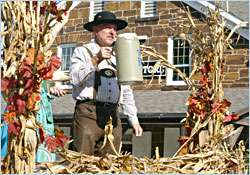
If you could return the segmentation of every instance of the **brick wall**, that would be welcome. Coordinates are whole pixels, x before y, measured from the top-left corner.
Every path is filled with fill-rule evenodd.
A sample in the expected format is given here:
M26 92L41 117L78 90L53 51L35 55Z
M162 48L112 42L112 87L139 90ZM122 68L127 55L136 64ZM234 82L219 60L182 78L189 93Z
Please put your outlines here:
M159 1L157 4L157 17L140 18L140 7L141 9L140 1L105 1L105 10L114 12L118 18L126 20L129 23L128 27L117 33L119 34L129 32L135 33L138 35L148 35L148 40L143 44L154 47L167 59L168 41L168 37L180 32L189 33L193 32L188 28L175 28L180 24L186 24L188 21L187 16L180 1ZM69 43L77 43L77 47L89 42L93 38L93 34L83 28L83 24L89 21L89 2L82 2L71 11L69 20L65 27L60 32L56 39L52 49L56 53L57 51L56 47L58 44ZM225 51L226 64L224 68L223 85L226 88L249 88L249 80L248 67L246 67L246 63L249 59L249 52L248 45L244 46L239 49ZM201 31L207 32L208 28L204 27L203 22L200 20L203 15L191 8L191 12L195 24L203 30ZM158 79L155 79L150 89L159 89L164 85L166 85L166 78L162 78L161 84L158 84ZM134 86L133 89L147 89L143 86ZM200 76L196 75L194 79L198 84Z

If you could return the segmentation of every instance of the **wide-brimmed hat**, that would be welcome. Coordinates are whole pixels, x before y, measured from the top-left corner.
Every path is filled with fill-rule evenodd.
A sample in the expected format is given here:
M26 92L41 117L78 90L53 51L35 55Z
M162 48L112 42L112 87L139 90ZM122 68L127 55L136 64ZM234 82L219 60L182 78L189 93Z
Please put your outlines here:
M93 31L92 28L93 26L97 26L98 24L105 23L109 23L116 24L117 26L117 31L122 29L126 27L129 24L125 21L120 19L116 19L116 17L114 13L106 11L102 11L102 12L97 13L94 18L94 21L89 22L85 24L84 23L84 28L87 29L87 30L92 32Z

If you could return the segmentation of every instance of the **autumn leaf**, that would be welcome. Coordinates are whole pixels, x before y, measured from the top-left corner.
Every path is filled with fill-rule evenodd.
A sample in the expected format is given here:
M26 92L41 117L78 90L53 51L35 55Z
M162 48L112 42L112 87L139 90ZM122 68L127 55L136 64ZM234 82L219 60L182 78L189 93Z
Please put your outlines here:
M43 80L50 79L54 78L53 77L53 74L55 70L56 70L61 66L61 62L59 57L55 56L52 56L46 65L45 63L40 65L38 68L38 70L42 76Z
M32 94L34 88L35 88L32 78L28 79L24 88L24 90L23 94L29 96Z
M9 134L12 133L16 135L20 135L19 134L21 127L20 123L19 123L15 121L11 121L8 125L8 132Z
M47 134L46 139L45 147L46 145L50 151L51 149L51 152L55 152L53 151L60 146L63 147L64 145L64 141L65 143L68 139L68 137L63 135L64 134L63 130L60 130L56 128L54 132L55 136L54 138L50 135L49 137Z
M221 104L217 102L218 103L212 104L211 103L212 108L211 112L214 113L218 110L221 105Z
M1 91L5 91L7 88L9 83L9 79L7 78L2 78L1 76Z
M57 6L56 2L53 2L52 0L51 4L51 8L50 12L51 14L56 16L58 12L57 7Z
M9 108L10 112L13 112L13 110L15 111L16 107L17 109L19 113L19 114L23 114L24 110L25 112L25 106L26 108L27 101L23 99L22 95L18 94L14 94L14 95L9 97L8 99L11 103L12 102Z
M188 143L185 145L184 145L182 149L180 150L178 154L181 156L187 154L189 150L188 147ZM178 140L178 142L180 145L178 149L184 144L185 144L186 140L187 142L188 138L187 136L180 136Z
M200 83L204 85L204 86L208 86L207 79L207 78L204 74L201 78Z
M40 71L42 76L43 80L50 79L54 78L53 77L54 70L46 68L44 68Z
M5 115L4 118L5 122L7 122L12 121L15 116L16 116L16 112L7 112L3 114Z
M51 69L55 70L59 69L60 65L61 67L61 62L59 57L57 56L52 56L49 61L48 64L49 68L51 65Z
M47 65L44 61L42 64L38 65L37 70L40 71L44 69L47 69Z
M1 91L4 91L8 88L15 88L16 86L15 78L14 77L8 78L7 77L3 78L2 77L1 75Z
M35 104L32 97L30 96L28 97L27 108L31 110L32 109L35 107Z
M54 137L50 135L46 135L45 143L46 141L45 146L49 148L47 149L52 152L56 151L55 150L58 146L56 143L54 138L52 138Z
M225 99L223 99L222 104L224 106L230 107L231 106L231 102Z
M25 60L27 61L23 61L20 67L20 77L22 77L31 78L32 76L32 71L30 66L29 65L29 61Z
M34 48L29 48L27 52L27 57L25 59L27 64L30 65L34 64L35 50Z
M20 98L16 99L17 108L19 113L19 114L23 114L24 113L27 102L27 101L21 98Z
M39 133L40 143L43 143L45 140L45 136L46 136L45 132L42 127L39 127Z
M14 102L8 106L9 108L9 112L16 112L17 110L16 106L15 106Z
M37 102L38 104L40 101L40 95L37 93L32 93L32 95L28 97L27 108L30 109L34 109Z
M44 61L44 57L45 58L43 53L41 52L39 52L37 58L38 62L40 62Z
M239 118L237 114L233 114L231 113L230 115L226 115L223 120L224 123L229 122L232 120L238 120Z
M64 131L62 130L60 130L56 128L54 132L56 141L57 143L58 144L63 147L65 145L63 143L67 141L68 139L68 137L66 136L64 136Z

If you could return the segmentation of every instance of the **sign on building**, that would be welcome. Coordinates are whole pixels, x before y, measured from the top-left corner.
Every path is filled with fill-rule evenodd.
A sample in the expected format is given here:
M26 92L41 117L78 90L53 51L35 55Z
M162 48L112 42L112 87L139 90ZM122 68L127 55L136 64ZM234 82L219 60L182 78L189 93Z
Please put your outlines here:
M153 68L154 66L158 60L152 60L148 61L142 61L143 69L143 77L152 77ZM161 76L165 77L166 75L166 67L159 67L155 70L154 75L154 77L158 77ZM162 75L161 73L162 71Z

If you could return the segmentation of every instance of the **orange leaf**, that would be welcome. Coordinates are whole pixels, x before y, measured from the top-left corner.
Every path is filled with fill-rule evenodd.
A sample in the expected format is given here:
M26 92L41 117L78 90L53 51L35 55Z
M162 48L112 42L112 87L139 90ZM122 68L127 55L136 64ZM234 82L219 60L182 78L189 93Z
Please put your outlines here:
M15 116L16 116L16 112L7 112L3 114L5 115L4 120L7 122L12 121Z
M29 48L27 54L27 56L25 60L27 61L28 65L34 64L35 50L34 48Z

